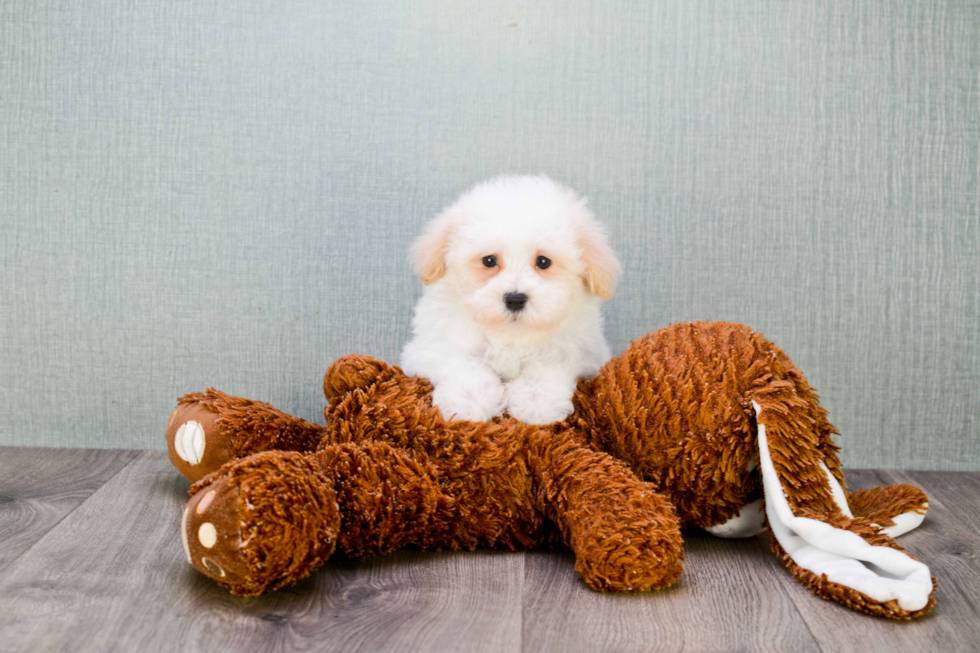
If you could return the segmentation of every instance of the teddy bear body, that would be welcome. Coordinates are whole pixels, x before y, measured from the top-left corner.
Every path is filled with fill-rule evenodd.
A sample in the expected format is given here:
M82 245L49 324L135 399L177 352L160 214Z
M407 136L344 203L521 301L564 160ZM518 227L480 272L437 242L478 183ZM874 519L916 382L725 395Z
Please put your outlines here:
M535 549L563 542L576 552L576 568L596 590L652 590L672 584L681 572L683 556L680 528L694 526L720 533L751 535L773 514L769 504L787 502L786 524L796 529L799 517L833 525L863 545L901 550L881 529L897 514L924 512L925 495L911 486L893 486L880 495L851 495L853 512L841 505L843 481L831 436L835 432L803 376L780 349L746 327L724 323L676 324L640 339L606 365L597 377L580 383L574 398L575 412L567 421L546 427L530 426L509 418L485 422L444 420L432 405L430 382L373 359L353 355L334 362L324 380L326 427L308 423L264 404L211 391L184 396L168 427L168 443L175 466L195 483L181 529L190 563L237 594L257 594L305 577L336 550L354 556L383 554L405 546L433 549ZM773 539L774 548L795 575L817 593L864 611L902 619L926 612L933 602L871 587L863 592L826 577L819 566L800 566L814 557L798 538ZM763 488L760 455L770 479ZM767 512L760 513L764 488Z
M307 574L335 550L351 556L378 555L409 545L427 549L535 549L573 541L579 569L590 584L599 589L653 589L673 582L681 570L682 553L678 522L669 502L633 474L625 463L588 447L576 429L530 426L509 418L492 422L445 422L430 402L431 386L426 379L405 376L399 369L364 357L350 356L337 361L326 374L327 427L320 427L283 414L265 404L228 396L213 390L183 397L174 424L201 423L215 440L227 433L240 457L195 484L184 532L215 531L212 539L186 538L192 563L237 593L252 594L281 586ZM239 506L226 518L214 519L213 512L229 483L239 495L229 499ZM260 498L270 504L264 509L289 519L277 524L250 515ZM245 541L270 543L244 563L239 553ZM170 447L176 465L188 465ZM632 542L625 552L617 543Z

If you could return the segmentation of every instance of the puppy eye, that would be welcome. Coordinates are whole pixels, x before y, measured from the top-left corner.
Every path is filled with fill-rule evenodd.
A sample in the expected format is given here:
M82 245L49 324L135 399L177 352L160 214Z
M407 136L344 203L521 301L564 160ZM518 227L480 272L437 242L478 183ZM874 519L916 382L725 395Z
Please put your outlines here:
M497 259L495 255L490 255L483 257L482 262L484 266L488 268L494 268L497 264Z
M549 268L552 262L549 258L543 256L538 256L536 260L536 265L538 268L543 270Z

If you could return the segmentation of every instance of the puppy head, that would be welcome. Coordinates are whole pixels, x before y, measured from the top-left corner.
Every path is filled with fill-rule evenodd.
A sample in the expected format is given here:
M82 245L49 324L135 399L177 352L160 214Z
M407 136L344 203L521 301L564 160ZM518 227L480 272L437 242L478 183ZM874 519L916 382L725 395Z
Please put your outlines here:
M573 191L545 177L518 176L496 178L470 189L431 222L411 248L416 271L426 285L436 282L452 284L472 318L487 326L508 324L525 328L546 330L555 326L579 304L597 296L605 301L612 296L620 269L619 262L610 248L602 225L596 220L583 199Z

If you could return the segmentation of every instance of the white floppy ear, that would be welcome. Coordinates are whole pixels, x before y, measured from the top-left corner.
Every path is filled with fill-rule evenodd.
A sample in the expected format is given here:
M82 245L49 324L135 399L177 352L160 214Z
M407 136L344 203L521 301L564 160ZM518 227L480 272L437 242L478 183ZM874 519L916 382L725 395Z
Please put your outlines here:
M615 254L609 245L605 231L602 224L591 218L579 222L577 229L577 242L585 267L584 278L591 292L606 302L613 296L620 272L621 266Z
M415 271L426 286L443 276L446 271L445 255L453 229L453 223L449 214L443 213L431 221L425 228L423 232L414 242L411 248L411 256Z

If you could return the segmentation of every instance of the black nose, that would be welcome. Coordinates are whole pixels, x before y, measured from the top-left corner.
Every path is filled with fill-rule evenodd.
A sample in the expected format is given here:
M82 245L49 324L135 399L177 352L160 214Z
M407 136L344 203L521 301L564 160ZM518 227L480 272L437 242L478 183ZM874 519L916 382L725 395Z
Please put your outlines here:
M508 310L514 312L518 312L523 309L528 300L527 294L522 293L518 293L508 293L504 295L504 302Z

